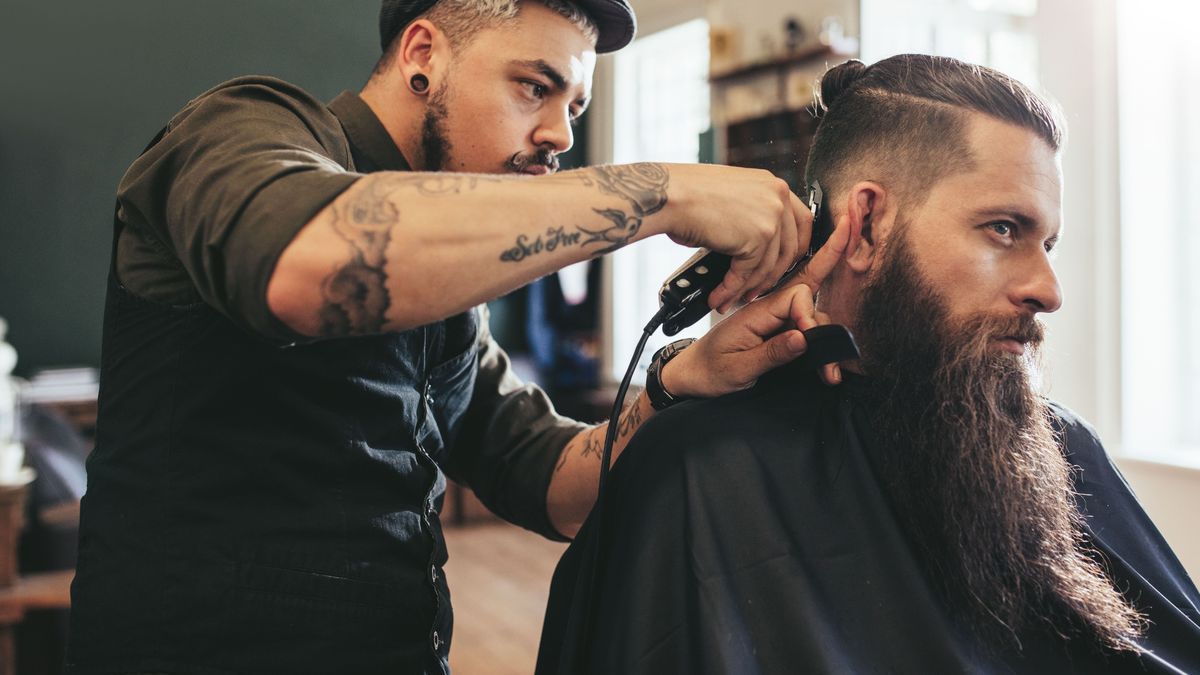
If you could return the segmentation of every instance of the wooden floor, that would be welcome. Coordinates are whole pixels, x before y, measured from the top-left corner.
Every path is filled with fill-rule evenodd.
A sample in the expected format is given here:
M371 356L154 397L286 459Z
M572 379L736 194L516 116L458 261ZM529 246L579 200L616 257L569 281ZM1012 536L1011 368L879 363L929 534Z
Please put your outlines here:
M449 559L445 569L451 592L455 621L450 657L452 675L529 675L533 672L550 579L566 545L549 541L537 535L509 524L499 522L445 528Z

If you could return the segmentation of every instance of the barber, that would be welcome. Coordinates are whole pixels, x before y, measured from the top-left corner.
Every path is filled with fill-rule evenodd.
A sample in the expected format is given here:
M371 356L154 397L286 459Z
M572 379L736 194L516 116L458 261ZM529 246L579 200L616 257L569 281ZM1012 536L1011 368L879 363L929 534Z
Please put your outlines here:
M596 167L559 173L557 156L572 147L572 123L588 106L596 54L623 48L635 34L634 14L624 0L515 0L509 5L478 0L384 0L379 23L384 54L364 88L324 104L294 85L267 77L235 78L199 96L178 113L129 169L120 183L105 317L97 446L88 463L68 660L69 672L446 673L452 619L439 512L447 474L467 484L498 515L554 539L571 538L593 505L605 426L591 427L557 416L543 391L519 381L488 330L483 303L563 267L656 235L728 253L734 264L710 303L724 310L769 288L808 245L812 216L784 183L766 172L714 166L647 164ZM803 329L819 322L803 283L753 303L656 370L649 387L620 416L615 456L643 421L673 400L726 393L750 386L759 375L804 353ZM832 268L848 236L840 229L806 272L815 279Z

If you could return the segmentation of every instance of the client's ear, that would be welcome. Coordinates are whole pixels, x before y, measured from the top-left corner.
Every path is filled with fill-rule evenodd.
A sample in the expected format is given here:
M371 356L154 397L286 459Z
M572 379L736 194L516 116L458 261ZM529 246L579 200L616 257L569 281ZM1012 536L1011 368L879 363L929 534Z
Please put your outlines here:
M881 225L884 219L884 210L887 199L886 190L876 182L864 181L852 186L847 195L847 212L852 230L860 232L861 236L852 238L844 257L846 264L857 273L865 273L870 269L878 245Z

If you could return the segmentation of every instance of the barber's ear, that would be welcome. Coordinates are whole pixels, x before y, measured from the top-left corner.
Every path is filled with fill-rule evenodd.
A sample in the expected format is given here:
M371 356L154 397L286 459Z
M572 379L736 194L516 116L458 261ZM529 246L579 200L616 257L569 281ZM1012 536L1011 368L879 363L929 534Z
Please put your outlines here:
M856 184L851 188L847 196L847 213L853 231L860 231L860 236L852 238L844 258L847 265L856 272L865 273L871 268L877 248L880 225L884 220L887 195L883 187L873 182L865 181Z
M404 31L399 40L396 66L400 69L406 82L411 82L413 77L419 75L425 77L429 81L435 80L440 74L437 67L444 58L441 53L448 45L443 34L434 24L424 18L411 23Z

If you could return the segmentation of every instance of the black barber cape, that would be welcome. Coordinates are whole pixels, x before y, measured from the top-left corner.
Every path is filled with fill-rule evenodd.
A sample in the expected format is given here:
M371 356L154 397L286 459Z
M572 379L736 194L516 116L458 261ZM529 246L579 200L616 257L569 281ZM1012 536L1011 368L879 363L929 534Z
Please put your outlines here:
M1084 421L1056 406L1056 425L1071 463L1078 467L1074 479L1093 542L1115 582L1152 622L1143 643L1148 655L1102 655L1083 643L1021 635L1022 650L988 656L980 651L969 633L950 619L921 570L888 503L877 473L861 379L850 375L840 387L826 387L810 374L783 369L770 374L751 390L714 400L689 402L658 414L646 423L613 468L600 533L591 517L564 555L553 578L538 661L538 675L617 674L968 673L1200 673L1200 594ZM598 573L590 630L586 628L583 578ZM602 557L597 568L589 556L603 535Z

